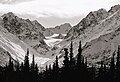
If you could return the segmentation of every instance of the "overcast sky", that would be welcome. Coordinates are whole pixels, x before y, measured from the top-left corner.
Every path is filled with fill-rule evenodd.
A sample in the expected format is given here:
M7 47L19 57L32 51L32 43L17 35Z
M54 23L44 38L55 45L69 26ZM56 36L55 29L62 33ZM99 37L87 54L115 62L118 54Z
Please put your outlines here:
M50 27L62 24L63 23L67 22L73 25L77 24L81 19L82 18L86 15L91 11L93 11L97 10L101 8L103 8L107 10L109 10L111 6L113 6L117 4L120 4L120 0L0 0L0 13L3 13L12 12L22 17L24 17L32 19L37 19L42 25L46 27Z

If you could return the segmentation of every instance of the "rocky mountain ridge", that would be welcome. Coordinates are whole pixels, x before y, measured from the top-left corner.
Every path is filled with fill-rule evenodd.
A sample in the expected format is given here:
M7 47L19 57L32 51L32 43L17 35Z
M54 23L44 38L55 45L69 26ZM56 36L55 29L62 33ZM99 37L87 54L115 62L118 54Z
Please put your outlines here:
M69 48L71 41L73 41L74 49L74 53L76 57L77 53L77 49L79 41L82 41L82 45L84 49L83 51L83 55L87 57L88 57L88 61L91 60L92 60L92 63L96 63L102 59L104 55L107 57L109 57L106 59L110 59L108 58L111 57L112 53L114 50L114 49L112 49L110 45L113 44L115 44L116 48L115 46L115 50L119 44L119 36L120 20L120 10L119 5L114 5L109 11L108 11L101 9L97 11L91 12L82 20L76 25L71 28L67 34L67 35L64 40L60 43L55 46L61 46L60 48L53 52L51 52L59 56L61 61L63 58L61 57L65 54L62 53L62 50L65 48ZM106 40L100 42L100 38L104 38ZM111 14L110 12L112 11L115 10L114 13ZM117 8L115 7L117 6ZM87 48L86 46L87 44ZM102 47L102 51L101 49Z
M67 33L71 28L72 26L68 23L63 23L65 24L61 24L61 25L50 28L46 28L49 30L50 30L55 34L67 34Z
M50 49L47 48L49 48L46 44L43 39L45 39L45 37L42 32L45 31L45 28L36 21L32 21L32 22L28 19L23 19L16 16L11 12L10 12L6 14L5 14L2 16L3 20L2 26L6 29L9 30L7 31L15 35L21 40L28 44L29 45L39 53L42 54L46 53L44 52Z

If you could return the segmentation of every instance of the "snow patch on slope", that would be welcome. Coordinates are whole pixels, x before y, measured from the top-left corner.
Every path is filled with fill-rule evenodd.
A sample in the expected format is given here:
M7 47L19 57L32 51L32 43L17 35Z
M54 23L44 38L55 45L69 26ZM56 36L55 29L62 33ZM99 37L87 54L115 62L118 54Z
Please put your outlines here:
M48 46L53 47L54 47L54 45L59 43L64 39L55 39L54 37L60 36L58 35L60 34L55 34L53 35L48 37L44 37L47 39L44 39L44 40ZM63 34L64 36L66 35L64 34Z

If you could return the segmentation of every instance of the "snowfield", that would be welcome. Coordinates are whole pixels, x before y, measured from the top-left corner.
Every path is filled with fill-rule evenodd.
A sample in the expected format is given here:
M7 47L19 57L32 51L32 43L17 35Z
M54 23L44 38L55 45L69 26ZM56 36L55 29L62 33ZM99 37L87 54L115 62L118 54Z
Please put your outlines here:
M45 38L44 40L48 46L53 47L54 47L54 45L59 43L64 39L57 39L53 38L59 36L59 34L53 34L52 36L46 37L45 36L46 40ZM65 36L65 34L63 34L61 35Z

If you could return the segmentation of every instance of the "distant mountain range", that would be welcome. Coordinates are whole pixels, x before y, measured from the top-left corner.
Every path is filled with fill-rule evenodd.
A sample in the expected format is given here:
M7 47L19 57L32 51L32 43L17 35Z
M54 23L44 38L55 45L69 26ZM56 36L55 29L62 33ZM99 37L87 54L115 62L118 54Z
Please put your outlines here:
M120 5L115 5L108 11L104 10L103 8L96 11L91 12L76 25L72 27L69 23L62 24L62 25L51 28L46 28L40 24L37 20L31 21L27 19L20 18L11 12L5 14L0 17L0 64L4 66L10 56L12 57L14 61L23 61L26 53L27 48L29 48L30 49L30 57L32 57L31 55L34 54L37 62L42 65L51 64L54 60L56 55L58 55L60 60L59 62L62 62L63 57L64 53L63 52L63 48L69 48L71 40L72 42L73 40L75 58L77 54L77 50L79 41L82 41L83 52L82 53L84 56L88 58L88 60L89 64L94 63L98 63L102 60L106 60L106 64L107 63L112 55L112 54L117 48L117 47L120 43ZM46 42L50 41L49 42L49 43Z

